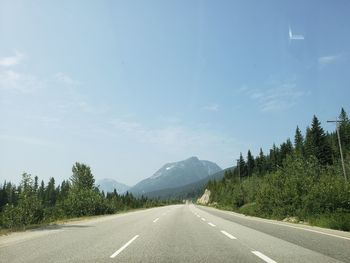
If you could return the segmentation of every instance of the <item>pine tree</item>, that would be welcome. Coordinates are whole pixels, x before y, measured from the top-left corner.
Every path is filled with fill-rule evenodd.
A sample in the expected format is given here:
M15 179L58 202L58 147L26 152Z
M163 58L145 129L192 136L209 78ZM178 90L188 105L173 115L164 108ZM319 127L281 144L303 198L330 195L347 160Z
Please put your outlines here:
M306 133L305 146L305 151L308 157L309 156L315 156L319 161L322 165L332 164L332 150L328 140L327 139L326 135L317 117L314 115L312 122L311 128L308 128Z
M280 157L280 151L278 147L277 148L275 144L274 143L272 149L270 149L269 160L269 170L273 171L277 169L277 167L281 164Z
M248 176L252 175L255 167L255 163L254 158L252 155L250 150L248 150L247 157L247 174Z
M256 163L257 171L259 175L263 175L266 171L266 157L264 155L262 148L260 148L259 156L256 159Z
M38 197L40 201L44 202L45 196L45 185L43 180L42 179L41 184L38 190Z
M69 181L63 180L61 184L60 191L58 194L57 200L59 201L63 201L68 195L70 187Z
M52 177L51 177L47 186L45 190L45 205L48 206L54 206L56 202L57 197L56 193L55 184L55 179Z
M287 156L292 154L293 152L293 146L290 139L288 138L286 142L282 143L280 149L280 161L283 162L283 161Z
M34 191L37 192L38 188L38 176L35 176L34 179Z
M6 180L1 188L0 186L1 190L0 188L0 213L2 209L2 207L6 205L8 201L6 190Z
M344 154L345 156L347 152L350 151L350 122L347 114L344 109L343 107L339 116L340 123L339 126L339 130L341 141L342 146Z
M240 177L245 177L247 174L247 167L244 159L242 155L242 153L240 153L239 164L239 173Z
M294 146L296 154L303 156L304 154L304 139L302 134L298 126L297 126L294 139Z

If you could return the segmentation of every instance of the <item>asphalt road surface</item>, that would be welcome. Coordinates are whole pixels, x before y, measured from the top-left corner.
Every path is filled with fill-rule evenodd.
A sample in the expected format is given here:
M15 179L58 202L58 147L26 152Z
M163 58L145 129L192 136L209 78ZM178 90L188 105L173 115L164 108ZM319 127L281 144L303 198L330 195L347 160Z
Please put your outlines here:
M187 204L161 207L73 222L25 232L12 234L0 237L0 262L187 262L286 262L350 262L350 233L255 218L215 209Z

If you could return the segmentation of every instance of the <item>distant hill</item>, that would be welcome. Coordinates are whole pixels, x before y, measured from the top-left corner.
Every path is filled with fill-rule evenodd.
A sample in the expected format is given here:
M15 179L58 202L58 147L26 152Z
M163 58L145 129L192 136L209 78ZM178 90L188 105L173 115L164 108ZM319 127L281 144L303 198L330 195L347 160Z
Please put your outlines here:
M194 183L206 178L211 175L216 173L222 170L218 165L212 162L208 161L200 160L196 157L192 157L185 160L166 164L158 170L155 174L148 178L140 182L128 190L134 194L139 195L143 194L148 196L147 192L149 193L157 191L162 191L166 189L173 188L177 188Z
M122 194L129 190L130 186L120 183L113 179L107 178L104 179L98 180L96 184L100 190L105 192L105 193L109 192L113 192L115 188L118 194Z
M155 191L146 193L145 196L152 198L169 199L196 199L202 195L209 180L215 181L219 181L220 180L224 177L225 171L232 169L234 168L232 167L228 168L220 171L216 173L193 183L178 187L173 188L169 188Z

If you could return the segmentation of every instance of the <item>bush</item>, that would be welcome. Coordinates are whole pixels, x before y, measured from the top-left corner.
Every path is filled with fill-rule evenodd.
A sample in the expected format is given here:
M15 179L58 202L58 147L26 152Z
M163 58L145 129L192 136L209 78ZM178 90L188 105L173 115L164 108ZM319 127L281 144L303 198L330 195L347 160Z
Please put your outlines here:
M13 228L24 227L27 225L40 224L43 220L43 208L36 196L32 195L33 196L22 196L17 206L10 205L6 205L4 210L2 214L2 223L5 228Z
M257 215L256 208L256 204L254 201L253 203L249 203L244 205L241 207L240 207L238 211L243 214L252 216L256 216Z
M65 212L68 216L75 217L83 216L96 215L103 214L106 209L106 205L103 201L103 199L99 193L89 189L76 189L69 192L68 196L64 203L64 208Z

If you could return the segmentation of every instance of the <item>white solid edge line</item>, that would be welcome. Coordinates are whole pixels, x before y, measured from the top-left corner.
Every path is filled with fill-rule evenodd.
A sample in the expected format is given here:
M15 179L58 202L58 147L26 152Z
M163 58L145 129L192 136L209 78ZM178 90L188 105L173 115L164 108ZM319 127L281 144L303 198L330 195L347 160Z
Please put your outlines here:
M251 251L251 252L261 259L268 263L278 263L267 256L262 253L258 251Z
M202 221L206 221L206 219L205 218L201 218Z
M140 236L138 235L135 236L125 244L113 254L109 257L112 258L116 257L119 254L128 246L135 240Z
M153 223L155 223L160 219L158 218L157 218L153 220Z
M271 224L288 227L291 228L302 230L316 233L329 236L343 239L348 240L350 240L350 238L333 234L319 231L311 229L309 229L301 227L284 224L276 222L272 222L267 220L261 220L261 218L254 218L250 220L254 220ZM226 214L231 214L231 215L236 217L245 218L244 216L234 214L233 212L229 213ZM222 212L226 212L224 211L219 211Z
M210 222L207 224L213 227L217 226L216 225Z
M233 239L237 239L237 238L223 230L221 230L221 233L227 236L228 238Z
M347 240L350 240L350 238L337 235L323 232L315 230L305 228L283 224L272 222L264 221L271 224L273 224L283 226L289 227L291 228L303 230L316 233L325 235L339 238Z

